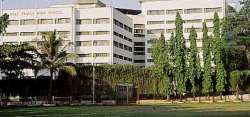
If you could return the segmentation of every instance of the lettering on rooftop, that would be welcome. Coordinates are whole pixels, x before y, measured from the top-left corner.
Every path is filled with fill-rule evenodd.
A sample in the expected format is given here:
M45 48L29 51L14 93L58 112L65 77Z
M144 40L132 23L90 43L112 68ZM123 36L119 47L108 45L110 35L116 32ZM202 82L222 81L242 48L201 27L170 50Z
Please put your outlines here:
M35 12L36 11L27 11L23 12L24 11L20 12L15 12L7 13L11 16L31 16L36 15ZM61 10L57 11L37 11L37 15L57 15L64 14L63 11L59 11Z

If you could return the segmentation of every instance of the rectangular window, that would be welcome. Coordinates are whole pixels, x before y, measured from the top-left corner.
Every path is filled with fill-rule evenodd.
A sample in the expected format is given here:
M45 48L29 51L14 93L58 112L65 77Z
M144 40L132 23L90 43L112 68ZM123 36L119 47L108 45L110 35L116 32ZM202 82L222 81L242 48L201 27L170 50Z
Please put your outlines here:
M129 51L132 52L132 47L129 47Z
M151 48L147 48L147 53L151 53Z
M111 55L108 53L94 53L94 57L109 57Z
M118 22L115 18L114 20L114 24L118 26L119 24L119 20Z
M119 55L119 59L122 59L123 61L123 56Z
M134 55L145 55L145 52L134 52Z
M118 36L120 35L116 32L112 33L116 36Z
M116 54L112 55L116 58L118 58L120 56Z
M123 49L123 44L119 43L119 48Z
M4 36L19 36L19 33L18 32L15 32L11 33L4 33Z
M54 23L59 24L64 24L71 23L71 19L69 18L59 18L61 19L56 19L56 22Z
M129 48L127 45L126 45L124 45L124 50L127 50L128 52Z
M194 8L190 9L185 9L185 14L199 13L202 13L202 8Z
M20 35L23 36L35 36L36 33L34 32L21 32Z
M41 36L47 35L51 32L38 32L38 35Z
M147 10L147 15L164 15L165 13L165 11L163 10L149 10L148 12Z
M222 12L222 7L217 7L219 8L205 8L204 11L205 13L209 13Z
M93 24L105 24L110 23L110 19L108 18L102 18L98 19L95 19L93 20Z
M145 30L143 29L134 29L134 33L139 34L145 34Z
M175 24L175 21L173 20L169 21L166 21L166 24Z
M107 31L94 31L93 34L96 35L107 35L111 32Z
M186 20L185 23L202 23L202 19L195 19L193 20Z
M145 63L145 60L134 60L134 63Z
M92 57L92 54L90 53L88 54L78 54L79 57Z
M121 34L119 34L119 37L121 38L125 37Z
M143 24L134 24L134 28L145 28L145 25Z
M166 33L169 34L173 33L177 30L175 29L166 29Z
M53 24L53 19L39 19L38 22L38 24Z
M92 24L92 19L77 19L76 22L76 24L79 24L77 25L82 24Z
M147 24L150 25L163 24L164 24L164 21L148 21Z
M214 28L212 27L208 27L208 32L213 32L214 30Z
M176 14L178 12L181 14L183 14L183 10L181 9L175 9L173 10L166 10L166 14Z
M134 51L145 51L145 48L143 47L134 47Z
M147 33L148 34L159 34L164 33L164 29L150 29L152 30L148 30Z
M97 40L99 41L94 41L93 44L95 46L109 46L110 45L108 40Z
M119 27L123 28L123 23L119 22Z
M143 34L134 34L134 37L145 37L145 35Z
M84 31L82 32L76 32L76 35L91 35L91 31Z
M191 29L192 28L185 28L185 32L184 30L185 33L190 33ZM193 28L197 31L195 32L202 32L202 28Z
M92 46L91 43L91 41L76 41L76 46Z
M3 45L18 45L18 42L3 42Z
M134 42L134 46L145 46L145 42Z
M205 22L213 22L215 20L213 19L205 19Z
M21 20L21 25L36 25L36 20L34 19L29 19L25 20Z
M70 31L58 31L57 34L60 35L69 35L70 33Z
M147 62L154 62L153 59L147 59Z
M119 43L115 41L114 40L114 45L115 47L119 47Z
M19 25L19 21L17 20L9 20L9 25Z

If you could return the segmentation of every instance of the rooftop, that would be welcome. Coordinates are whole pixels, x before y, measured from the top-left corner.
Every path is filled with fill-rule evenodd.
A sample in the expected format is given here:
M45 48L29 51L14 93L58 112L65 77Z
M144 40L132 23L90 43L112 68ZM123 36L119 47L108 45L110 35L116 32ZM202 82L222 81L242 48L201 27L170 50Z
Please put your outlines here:
M144 2L148 2L159 1L172 1L170 0L139 0L140 3Z
M125 14L127 14L136 15L141 14L141 10L128 9L120 8L116 8L116 9Z
M106 6L104 3L99 0L78 0L74 3L79 4L100 4L104 6Z

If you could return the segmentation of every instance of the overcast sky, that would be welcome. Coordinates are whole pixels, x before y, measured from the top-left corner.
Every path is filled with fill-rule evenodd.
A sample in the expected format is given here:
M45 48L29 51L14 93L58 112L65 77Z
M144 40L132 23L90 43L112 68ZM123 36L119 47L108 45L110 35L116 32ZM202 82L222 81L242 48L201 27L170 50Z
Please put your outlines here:
M76 1L78 0L4 0L3 8L6 9L10 9L27 8L35 8L37 4L37 8L41 8L48 7L51 5L58 4L68 4L72 2ZM104 3L109 6L111 6L121 8L139 9L141 8L140 3L139 4L138 0L100 0ZM238 2L240 0L228 0L226 1L233 2L231 1L236 1Z

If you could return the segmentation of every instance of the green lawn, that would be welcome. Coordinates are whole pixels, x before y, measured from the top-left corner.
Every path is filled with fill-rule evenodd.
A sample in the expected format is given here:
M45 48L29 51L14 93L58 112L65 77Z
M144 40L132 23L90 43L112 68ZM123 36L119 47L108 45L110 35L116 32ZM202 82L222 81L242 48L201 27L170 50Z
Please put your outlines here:
M22 108L0 108L0 117L11 117L15 116L22 117L60 117L84 117L82 116L91 117L147 117L166 117L166 116L170 117L175 116L192 117L196 116L199 117L203 117L207 116L209 117L213 116L226 117L246 117L250 116L250 102L234 103L226 102L228 103L215 103L207 104L209 103L195 104L171 104L161 105L139 106L86 106L64 107L44 107Z

